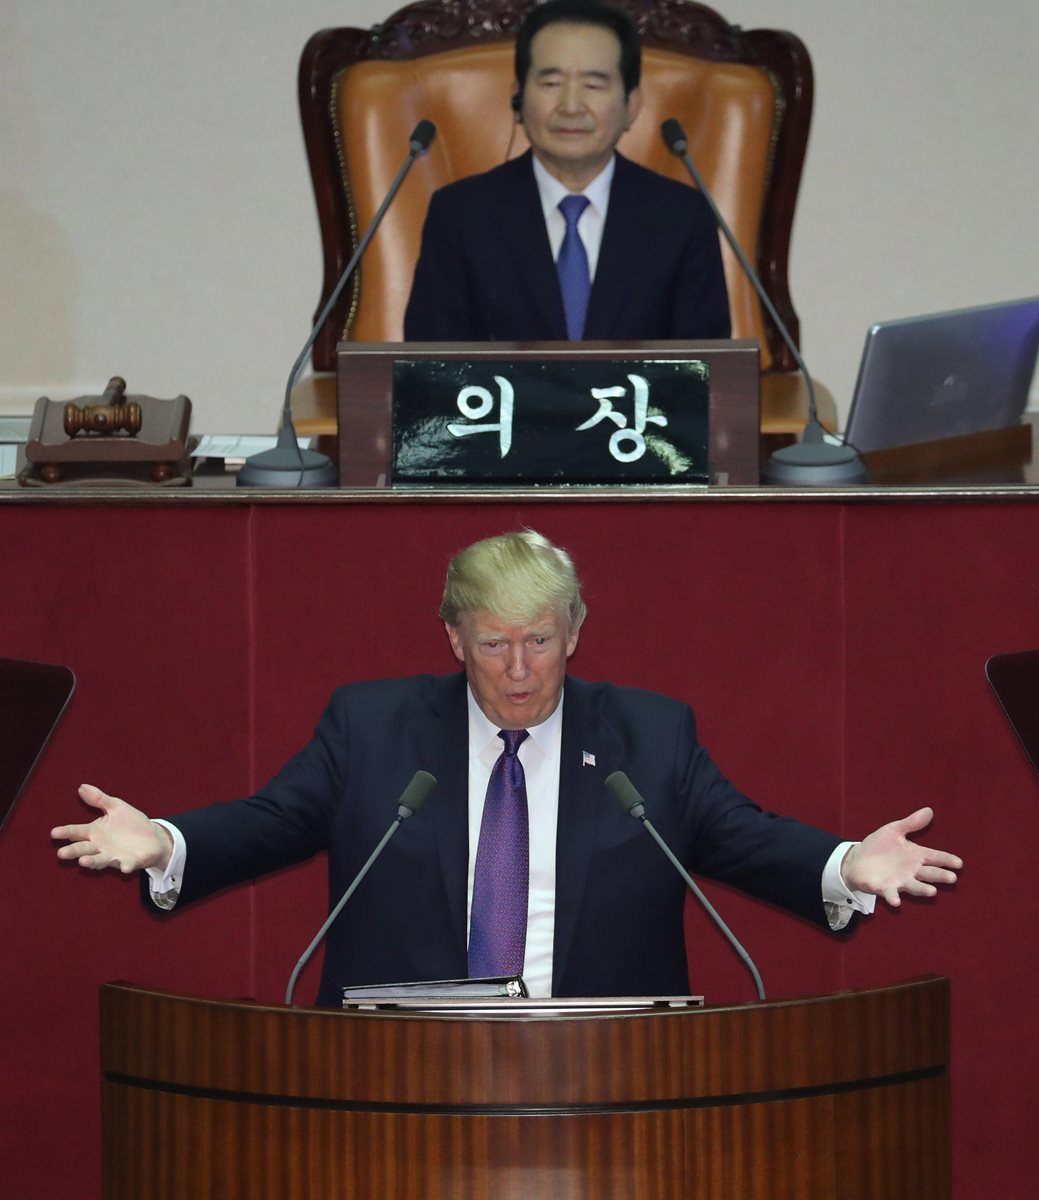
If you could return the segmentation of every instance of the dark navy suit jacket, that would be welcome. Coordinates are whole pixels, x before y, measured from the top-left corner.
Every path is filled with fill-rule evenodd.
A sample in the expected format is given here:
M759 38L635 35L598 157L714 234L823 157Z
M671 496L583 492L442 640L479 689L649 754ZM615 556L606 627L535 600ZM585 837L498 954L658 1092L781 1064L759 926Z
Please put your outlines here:
M179 906L218 889L328 850L330 908L339 898L395 817L398 798L417 769L429 770L439 782L423 809L403 824L328 934L319 1003L337 1005L342 985L465 977L468 837L468 722L465 677L459 674L359 683L336 689L310 743L260 792L251 798L187 812L172 818L186 836L188 857ZM690 870L723 880L825 926L821 872L839 839L793 820L763 813L723 777L697 739L693 714L685 704L656 694L570 678L565 683L560 772L553 975L553 994L570 996L684 994L689 986L682 916L685 886L637 820L622 811L603 786L612 771L624 769L646 799L647 815Z
M466 178L435 192L430 204L403 328L408 341L528 341L567 340L562 299L529 152L486 173ZM700 192L650 171L618 155L584 335L585 340L713 339L730 337L730 318L716 222Z

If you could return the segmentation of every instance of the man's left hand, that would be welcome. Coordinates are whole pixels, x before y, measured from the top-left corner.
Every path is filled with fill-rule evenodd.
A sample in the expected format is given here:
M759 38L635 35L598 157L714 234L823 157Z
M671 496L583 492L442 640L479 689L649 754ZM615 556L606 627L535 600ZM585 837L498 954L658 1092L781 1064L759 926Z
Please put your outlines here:
M905 818L881 827L849 850L841 866L841 875L848 889L882 897L891 907L900 907L900 893L928 897L937 895L937 884L954 884L963 864L960 858L950 853L921 846L909 840L909 836L926 828L933 818L932 808L924 807Z

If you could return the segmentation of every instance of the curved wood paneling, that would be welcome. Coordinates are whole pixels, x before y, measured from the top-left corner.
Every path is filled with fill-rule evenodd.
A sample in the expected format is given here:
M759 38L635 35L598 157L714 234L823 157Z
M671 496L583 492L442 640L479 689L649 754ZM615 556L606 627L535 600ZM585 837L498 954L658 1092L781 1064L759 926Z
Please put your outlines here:
M849 1197L946 1197L949 1188L948 1099L949 988L946 980L930 980L796 1001L627 1015L478 1017L292 1009L173 996L106 984L101 1000L106 1197L396 1197L679 1197L811 1196L837 1193Z

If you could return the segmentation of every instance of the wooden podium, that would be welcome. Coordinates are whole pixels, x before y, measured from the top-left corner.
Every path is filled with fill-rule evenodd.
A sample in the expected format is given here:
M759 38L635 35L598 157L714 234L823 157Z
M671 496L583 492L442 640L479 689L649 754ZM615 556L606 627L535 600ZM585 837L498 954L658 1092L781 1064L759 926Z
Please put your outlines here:
M661 1009L630 1014L485 1016L295 1009L174 996L112 983L101 988L104 1197L108 1200L238 1200L493 1200L575 1200L594 1197L640 1200L727 1200L832 1197L924 1200L950 1196L949 1087L949 982L932 977L892 986L796 1000L703 1009Z

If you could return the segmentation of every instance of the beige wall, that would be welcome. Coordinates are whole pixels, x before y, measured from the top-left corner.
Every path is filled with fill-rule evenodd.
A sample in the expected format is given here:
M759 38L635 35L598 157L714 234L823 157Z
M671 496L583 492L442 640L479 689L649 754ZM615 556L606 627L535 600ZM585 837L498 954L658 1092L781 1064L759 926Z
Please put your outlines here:
M334 24L370 25L391 9L377 0L305 0L289 7L271 0L171 0L154 8L123 0L76 6L65 0L4 0L0 25L0 411L29 411L35 397L99 392L111 374L124 374L132 389L164 397L186 392L195 404L195 431L273 431L288 368L307 334L320 283L319 241L297 115L294 78L300 48L315 29ZM808 363L847 408L866 327L875 320L1039 293L1039 241L1034 214L1039 188L1039 109L1034 100L1039 11L1033 0L1007 0L985 12L962 0L875 1L867 5L828 0L730 0L723 12L738 25L792 28L810 45L816 69L816 113L793 246L792 281Z

